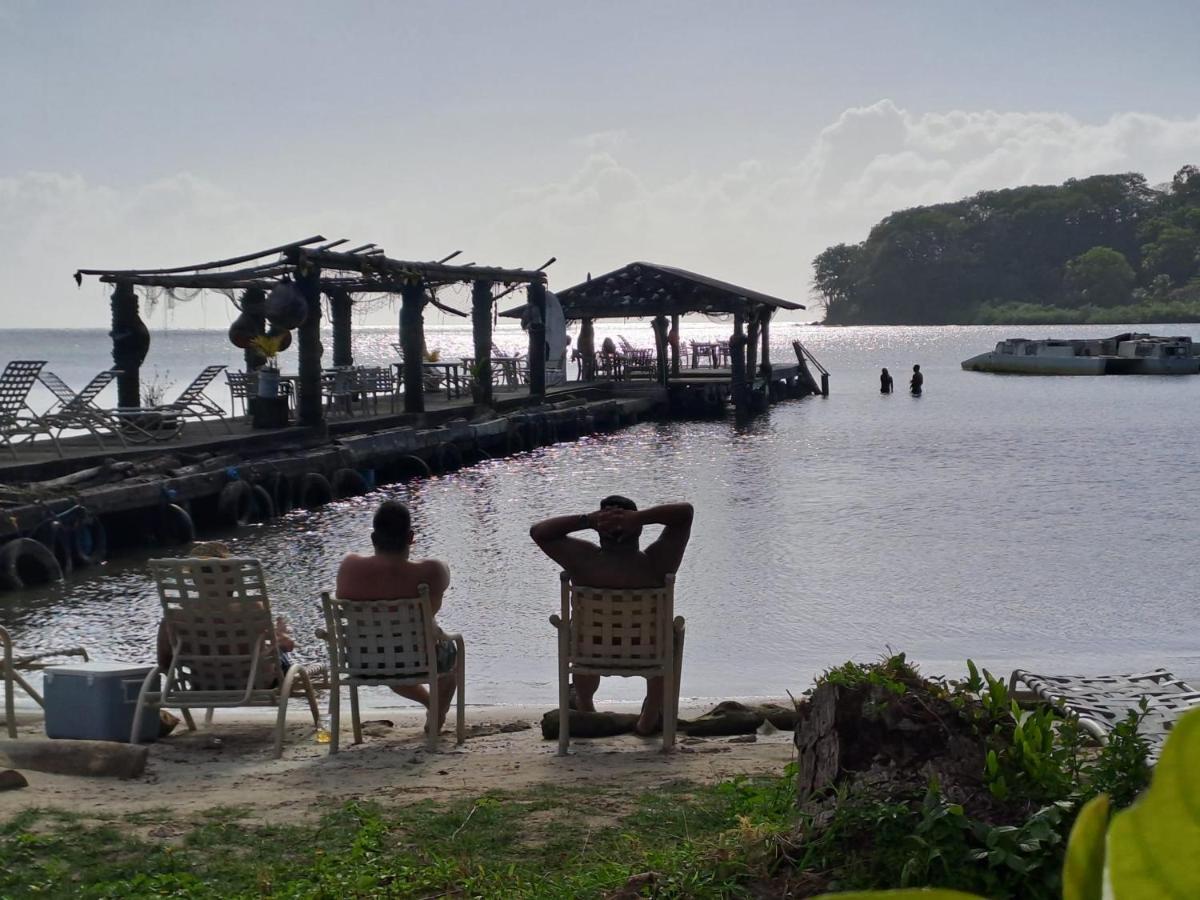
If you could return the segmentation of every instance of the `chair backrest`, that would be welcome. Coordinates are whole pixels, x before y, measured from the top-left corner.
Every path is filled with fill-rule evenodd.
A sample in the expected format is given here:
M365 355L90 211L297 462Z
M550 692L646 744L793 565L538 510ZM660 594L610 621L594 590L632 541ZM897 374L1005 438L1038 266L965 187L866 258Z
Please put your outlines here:
M73 408L83 408L90 407L98 395L113 381L121 374L121 370L115 369L108 369L100 372L77 394L69 405Z
M238 399L246 399L250 386L250 374L245 372L231 371L227 371L226 376L229 388L231 392L231 397Z
M0 375L0 412L16 415L25 407L29 393L46 361L15 360L8 363Z
M59 376L48 370L42 370L36 378L51 392L62 407L66 407L75 401L77 394Z
M226 369L226 364L206 366L193 381L178 397L174 404L188 404L196 400L205 390L217 376L222 371Z
M436 634L428 585L420 584L417 598L401 598L383 601L358 601L335 597L328 593L322 595L330 644L331 664L340 677L370 680L422 679L431 677L436 668Z
M565 572L560 575L562 588L564 613L569 614L570 656L573 663L597 667L638 669L664 664L673 640L673 607L674 575L667 574L664 586L620 590L574 585Z
M153 559L148 562L160 596L165 622L173 644L179 644L177 678L184 689L211 691L244 691L252 679L255 689L266 689L280 679L278 651L264 577L259 560L246 558L187 558L183 559ZM254 648L263 640L256 672L251 669Z

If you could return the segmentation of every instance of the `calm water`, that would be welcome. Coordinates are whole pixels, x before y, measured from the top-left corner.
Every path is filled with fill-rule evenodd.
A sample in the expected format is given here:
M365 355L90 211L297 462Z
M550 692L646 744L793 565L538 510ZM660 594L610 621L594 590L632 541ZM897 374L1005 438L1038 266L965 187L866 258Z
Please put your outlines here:
M775 324L776 359L790 358L790 339L800 335L832 373L832 396L783 403L742 429L731 421L648 424L477 466L452 475L386 487L373 495L238 531L231 539L237 551L263 559L277 611L291 618L302 644L319 621L318 591L329 586L342 553L367 548L371 509L384 496L401 497L415 509L418 553L447 559L454 573L442 623L467 637L469 701L555 703L555 638L546 617L558 608L556 568L529 542L528 525L546 515L587 511L606 493L626 493L644 504L688 498L698 507L692 542L679 574L678 609L689 621L682 693L691 697L774 695L803 690L818 671L849 657L872 658L890 646L906 650L931 672L959 673L967 656L1002 672L1019 665L1062 671L1110 671L1164 665L1184 675L1200 672L1194 542L1200 530L1200 480L1192 457L1200 438L1200 378L1027 378L962 372L959 362L1008 336L1046 337L1045 328L821 328ZM23 646L84 642L99 658L150 661L158 600L138 560L121 560L77 575L61 588L0 596L0 622L16 632ZM45 356L72 385L106 364L106 338L99 332L0 332L0 359ZM156 332L147 365L183 382L227 347L219 333ZM878 394L878 370L888 365L901 389L914 362L927 374L923 398ZM360 332L355 356L362 362L390 357L391 330ZM452 357L468 352L469 332L432 329L429 343ZM639 696L640 684L611 678L602 696L627 699ZM728 324L684 325L684 338L724 335ZM615 331L650 346L649 326L625 322ZM1122 328L1053 328L1055 336L1100 336ZM500 334L500 346L517 348L524 338L515 329ZM1190 333L1189 326L1156 326L1155 332Z

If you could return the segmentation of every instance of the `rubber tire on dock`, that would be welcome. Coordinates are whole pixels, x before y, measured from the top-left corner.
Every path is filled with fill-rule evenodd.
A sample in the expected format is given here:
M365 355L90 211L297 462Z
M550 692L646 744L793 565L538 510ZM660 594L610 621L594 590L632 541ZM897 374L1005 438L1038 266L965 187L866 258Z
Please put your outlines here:
M41 543L31 538L15 538L0 547L0 589L17 590L25 587L51 583L63 579L62 570L50 549Z
M329 481L323 476L318 473L307 473L301 478L297 492L298 505L303 508L312 509L322 506L332 501L333 495Z
M159 542L166 546L182 546L192 543L195 539L195 527L189 511L181 504L171 503L163 505L159 511L156 533Z
M281 472L276 472L269 476L265 484L271 494L276 514L281 516L286 514L294 508L293 495L293 485L291 479L285 474Z
M253 488L247 481L233 480L224 485L219 494L216 507L218 521L222 527L231 527L244 526L250 522L253 509Z
M32 538L49 549L57 561L64 576L69 574L73 571L74 563L71 536L69 528L61 522L51 519L43 523L34 530Z
M350 468L342 468L335 471L331 479L331 485L334 498L338 500L362 495L368 492L368 484L366 478L357 470Z
M107 557L107 534L103 522L89 510L84 508L78 514L71 527L72 549L75 566L84 566L102 563Z
M434 468L436 472L444 473L454 471L463 467L464 461L462 452L456 444L447 442L438 445L433 455Z
M528 430L524 423L520 423L513 426L506 434L506 455L514 455L530 448L526 437Z
M275 506L270 492L260 484L256 484L252 486L251 515L251 522L259 523L271 520L275 515Z

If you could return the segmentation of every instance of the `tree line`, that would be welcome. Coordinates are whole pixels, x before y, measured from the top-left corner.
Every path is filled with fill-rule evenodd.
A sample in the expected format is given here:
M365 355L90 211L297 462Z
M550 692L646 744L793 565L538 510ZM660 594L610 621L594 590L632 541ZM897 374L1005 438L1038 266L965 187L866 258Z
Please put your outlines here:
M863 243L831 246L813 260L813 287L824 299L826 324L979 324L1200 321L1200 168L1186 164L1167 185L1149 186L1143 174L1127 173L1071 179L1058 186L1029 186L978 193L961 201L897 211L875 225Z

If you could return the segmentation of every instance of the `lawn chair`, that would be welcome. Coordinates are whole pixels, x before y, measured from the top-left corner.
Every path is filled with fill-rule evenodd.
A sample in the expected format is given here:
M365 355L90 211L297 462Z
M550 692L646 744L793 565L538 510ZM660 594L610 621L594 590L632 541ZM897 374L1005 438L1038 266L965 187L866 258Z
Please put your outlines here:
M436 647L438 636L427 585L420 584L416 598L381 601L356 601L337 598L326 592L321 595L326 619L330 666L330 754L338 753L340 726L340 691L343 686L349 687L354 744L362 743L358 690L362 686L405 686L428 685L430 703L426 720L427 745L431 751L437 748L440 737L436 719L439 706L438 674L436 670ZM444 637L455 642L457 650L456 675L457 686L456 737L458 745L465 741L465 647L461 634L451 634Z
M18 458L12 438L22 436L31 442L37 434L49 435L60 459L63 454L56 435L28 405L28 395L46 361L17 360L7 364L0 376L0 439L8 448L14 460Z
M1009 683L1010 693L1015 693L1022 683L1042 700L1075 717L1082 728L1103 744L1107 741L1109 732L1131 712L1140 712L1143 702L1147 708L1138 730L1149 746L1149 761L1154 764L1161 752L1170 730L1183 714L1200 705L1200 693L1162 668L1147 672L1116 676L1043 676L1019 669L1012 673Z
M622 353L627 354L631 354L637 350L623 335L618 335L618 341Z
M99 373L77 394L61 378L46 369L39 373L38 379L56 398L58 404L40 418L42 423L56 430L59 437L65 429L87 430L95 437L100 447L104 449L103 437L108 434L114 434L124 447L128 445L121 425L112 413L97 406L94 400L121 372L112 368Z
M319 713L311 679L317 674L315 668L294 664L282 673L274 626L260 561L246 558L192 559L155 559L148 561L157 586L172 647L171 658L161 689L156 690L161 670L157 664L146 678L138 696L130 741L137 744L144 710L164 706L181 708L190 731L196 728L189 711L193 707L207 708L206 722L211 722L214 708L273 707L277 709L274 756L281 757L288 701L295 691L306 697L315 723L319 724Z
M14 656L11 637L8 631L0 625L0 675L4 682L4 707L8 738L17 739L14 687L19 686L40 706L44 707L43 697L19 674L20 670L28 671L46 668L45 660L53 657L80 656L86 662L89 658L85 648L57 650L21 657Z
M378 414L380 395L385 396L389 404L389 411L394 412L397 388L394 370L388 367L361 367L356 372L358 389L362 396L364 409L368 400L372 403L372 414Z
M219 419L232 434L232 427L221 407L206 396L204 391L226 367L222 364L206 366L180 394L176 400L170 403L146 408L123 408L115 411L122 424L132 423L143 432L157 437L162 428L148 428L157 421L159 425L166 426L169 433L165 436L175 436L182 433L181 420L194 419L200 422L206 433L212 434L207 420L214 418Z
M685 628L684 617L673 617L674 575L667 574L664 587L618 590L587 587L572 584L567 572L560 574L561 588L561 615L550 615L550 622L558 630L559 706L559 755L567 755L569 743L569 685L572 674L663 677L663 750L667 751L674 747Z

